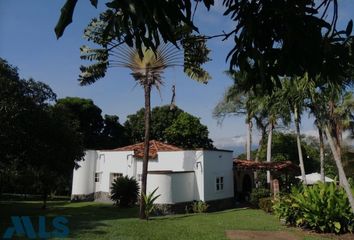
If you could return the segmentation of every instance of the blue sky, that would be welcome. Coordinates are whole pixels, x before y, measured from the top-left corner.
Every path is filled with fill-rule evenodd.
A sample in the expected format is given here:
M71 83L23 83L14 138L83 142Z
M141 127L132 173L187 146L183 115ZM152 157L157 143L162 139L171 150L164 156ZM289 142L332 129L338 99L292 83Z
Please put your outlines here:
M99 9L92 8L88 0L79 0L74 16L74 22L69 26L61 39L57 40L54 33L54 27L58 19L61 7L65 1L25 0L0 0L0 57L4 58L10 63L18 67L21 77L26 78L32 77L36 80L47 83L57 93L58 97L75 96L92 99L103 110L103 114L117 114L120 118L120 122L124 122L127 115L134 113L143 106L143 90L135 83L127 70L120 68L111 68L105 78L90 86L81 87L78 83L79 66L87 63L79 59L81 45L88 44L82 37L84 29L92 18L97 16L103 8L104 1L99 1ZM158 106L170 103L172 83L176 83L176 102L179 107L188 112L201 118L202 123L208 126L210 135L217 147L226 148L244 144L243 137L246 130L243 117L232 117L225 120L222 126L218 126L216 120L212 118L212 111L225 89L233 83L223 72L228 68L228 64L225 60L227 54L233 45L232 41L224 42L216 39L208 42L209 47L212 51L211 55L212 61L205 66L214 78L206 85L195 82L184 75L181 68L168 69L164 75L165 84L162 88L161 97L155 90L152 97L152 106ZM219 0L209 13L200 8L194 18L202 33L207 34L214 34L230 30L232 26L228 18L222 16L223 9ZM339 27L344 29L349 19L354 19L354 0L339 0L340 15L339 22ZM313 132L313 122L306 113L303 117L302 130L309 133ZM254 139L258 139L256 131Z

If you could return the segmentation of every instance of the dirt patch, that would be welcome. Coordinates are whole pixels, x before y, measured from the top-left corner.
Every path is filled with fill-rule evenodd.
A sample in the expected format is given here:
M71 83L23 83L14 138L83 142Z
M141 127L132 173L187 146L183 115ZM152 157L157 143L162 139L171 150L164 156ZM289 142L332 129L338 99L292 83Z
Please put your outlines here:
M271 240L298 240L300 239L296 236L295 236L288 232L280 231L251 231L233 230L230 230L226 231L226 236L228 239L235 240L247 240L252 239Z

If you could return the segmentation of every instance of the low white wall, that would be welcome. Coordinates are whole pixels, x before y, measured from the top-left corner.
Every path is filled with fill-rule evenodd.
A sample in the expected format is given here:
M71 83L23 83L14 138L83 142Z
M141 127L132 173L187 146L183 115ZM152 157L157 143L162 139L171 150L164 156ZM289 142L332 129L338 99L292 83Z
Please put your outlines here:
M84 195L93 193L95 191L94 186L94 181L95 163L97 156L97 151L93 150L87 150L85 153L84 160L79 162L80 167L78 169L74 169L73 172L72 193L72 195Z
M151 193L155 189L158 187L158 189L154 195L161 195L156 201L155 203L160 204L171 204L183 202L187 202L195 200L194 197L194 185L195 183L194 172L174 172L170 173L148 173L147 193Z
M170 204L174 203L173 200L173 195L171 190L172 188L172 179L171 175L165 174L153 174L149 173L148 175L147 188L147 194L151 193L153 191L158 187L158 189L155 194L155 196L160 195L158 194L162 195L156 199L155 203L158 204Z
M194 197L194 187L195 183L194 172L187 172L185 173L173 173L169 175L172 177L172 195L173 203L186 202L192 201L195 200Z

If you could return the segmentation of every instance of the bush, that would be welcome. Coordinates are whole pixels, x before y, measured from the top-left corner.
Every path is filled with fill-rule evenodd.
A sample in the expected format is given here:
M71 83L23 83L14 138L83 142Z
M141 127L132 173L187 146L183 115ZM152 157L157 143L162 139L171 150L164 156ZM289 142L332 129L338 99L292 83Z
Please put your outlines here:
M120 177L116 179L115 180L112 184L111 191L111 197L110 195L111 200L115 202L115 205L122 207L130 207L134 205L137 202L139 194L139 185L137 181L132 177L130 178L127 176L123 177Z
M209 206L208 204L202 201L195 201L194 203L193 201L192 208L193 213L202 213L206 212Z
M269 189L265 188L254 188L251 193L250 198L250 203L255 206L257 207L261 207L259 205L259 200L262 198L270 197L270 193Z
M354 228L354 215L351 211L349 202L345 192L342 187L338 187L333 183L327 184L319 183L313 186L306 186L301 190L294 189L290 195L282 198L277 201L274 206L274 211L280 218L285 220L287 224L295 225L314 230L318 232L325 232L338 233L353 232Z
M160 195L155 196L155 194L158 189L157 187L156 189L152 190L154 191L146 195L144 193L143 196L145 207L145 212L146 220L149 220L149 218L151 214L155 209L155 207L154 203L158 197L162 196Z
M271 213L273 209L272 206L273 208L273 198L271 197L268 197L264 198L260 198L259 201L259 208L263 210L268 213Z

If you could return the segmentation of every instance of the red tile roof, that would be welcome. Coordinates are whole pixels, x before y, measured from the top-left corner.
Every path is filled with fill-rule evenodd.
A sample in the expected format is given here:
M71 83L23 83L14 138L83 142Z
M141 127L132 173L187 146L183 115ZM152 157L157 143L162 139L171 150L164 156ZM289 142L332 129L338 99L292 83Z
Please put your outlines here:
M158 153L159 152L176 151L180 151L184 150L175 146L158 141L154 140L150 140L149 143L149 157L150 159L154 159L157 157ZM144 142L136 144L127 146L114 149L112 150L115 151L134 151L134 157L139 158L143 158L144 154Z
M256 170L261 170L280 171L290 171L294 170L295 171L299 169L299 166L298 166L290 161L272 162L256 162L252 160L248 160L234 159L234 165L236 169Z

